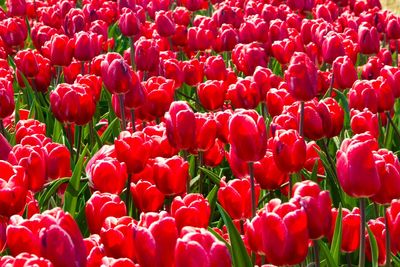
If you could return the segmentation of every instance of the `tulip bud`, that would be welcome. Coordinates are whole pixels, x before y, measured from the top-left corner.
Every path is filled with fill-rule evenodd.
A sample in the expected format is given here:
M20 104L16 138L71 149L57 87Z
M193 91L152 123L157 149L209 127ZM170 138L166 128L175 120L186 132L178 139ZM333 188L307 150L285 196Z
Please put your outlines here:
M105 57L101 64L101 74L105 87L113 94L123 94L128 92L133 85L134 80L132 76L133 72L129 65L123 60L122 56L116 53L108 53Z
M380 44L379 35L377 30L376 27L366 24L361 24L358 30L358 43L360 48L360 52L364 54L375 54L379 52L380 48Z
M287 171L281 171L277 166L273 157L273 154L271 150L267 150L266 154L261 160L254 163L254 176L256 180L259 184L262 189L269 190L273 190L278 189L287 181L289 177Z
M141 24L141 23L138 16L135 12L128 8L123 8L120 16L118 22L118 24L122 34L126 36L131 37L136 35L140 32Z
M226 95L226 99L231 101L231 103L234 108L255 109L261 101L261 97L259 88L258 88L256 83L248 79L239 79L236 83L230 85Z
M354 82L358 79L357 72L353 63L349 57L348 56L344 56L342 57L338 57L334 60L332 64L333 72L334 86L337 88L342 89L351 88Z
M400 243L397 237L400 232L400 220L399 222L400 216L399 217L400 207L400 200L396 199L391 202L390 206L386 209L387 223L390 230L391 248L391 250L393 254L397 254L400 250Z
M352 130L354 134L360 134L365 132L369 132L373 137L378 138L379 134L379 125L378 118L377 114L375 114L371 112L366 108L362 111L360 111L352 109L351 112L351 118L350 125Z
M200 101L204 108L208 110L215 110L220 109L223 105L225 100L225 96L227 91L227 86L225 82L221 81L211 80L207 80L207 81L198 85L197 89L197 93Z
M45 43L42 49L44 55L50 60L52 65L57 66L67 66L71 63L74 52L74 43L73 39L69 39L66 35L55 34Z
M0 120L4 119L12 114L15 108L14 93L11 82L5 79L0 79Z
M358 208L354 208L351 212L346 208L342 208L342 222L341 251L343 252L350 253L358 249L359 245L360 237L359 239L360 233L360 223L361 221L360 216L360 212ZM338 210L336 208L332 208L332 218L331 229L330 233L329 240L332 240L333 234L334 234L335 226L338 214Z

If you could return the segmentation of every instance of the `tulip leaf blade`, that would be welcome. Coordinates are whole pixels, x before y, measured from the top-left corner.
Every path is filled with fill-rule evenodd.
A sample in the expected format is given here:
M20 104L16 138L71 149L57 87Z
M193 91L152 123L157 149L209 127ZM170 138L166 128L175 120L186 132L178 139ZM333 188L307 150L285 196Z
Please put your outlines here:
M223 207L218 204L217 205L217 206L220 212L222 218L228 230L229 237L231 244L231 253L233 265L237 267L249 267L253 266L250 258L245 247L242 239L232 220L227 213L223 208Z
M342 208L340 203L337 216L335 224L334 233L332 240L330 251L330 255L331 254L333 259L338 266L339 263L341 246L342 238Z
M367 223L366 226L368 233L371 250L371 256L372 260L371 265L373 267L378 267L378 247L376 239Z
M77 162L74 169L68 185L67 189L65 193L65 198L64 205L63 209L68 212L75 218L78 199L80 188L80 181L84 163L88 149L87 145L86 145Z
M325 257L327 265L328 266L338 266L338 264L336 264L330 252L328 247L325 242L321 241L323 240L318 240L318 244L320 249L322 253Z
M207 197L207 199L209 203L211 212L210 217L211 218L213 218L213 216L217 200L217 195L219 187L218 185L215 185L212 189L208 194Z
M56 191L58 189L60 185L66 182L71 178L67 177L68 178L61 178L54 181L45 189L43 195L42 193L38 199L39 207L43 208L45 205L45 204Z
M199 169L205 173L210 179L213 183L219 186L220 182L220 177L215 173L208 169L203 167L199 167Z
M212 228L210 227L208 227L207 230L214 235L217 239L225 244L230 251L231 251L231 247L229 243L218 233Z

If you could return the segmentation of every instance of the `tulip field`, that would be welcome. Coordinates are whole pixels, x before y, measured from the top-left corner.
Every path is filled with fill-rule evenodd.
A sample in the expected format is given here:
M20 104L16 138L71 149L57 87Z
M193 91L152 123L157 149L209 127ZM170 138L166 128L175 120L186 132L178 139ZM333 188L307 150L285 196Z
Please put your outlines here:
M85 0L0 0L0 267L112 267L249 267L254 266L345 267L400 267L400 43L400 2L389 1L394 9L388 11L379 0Z

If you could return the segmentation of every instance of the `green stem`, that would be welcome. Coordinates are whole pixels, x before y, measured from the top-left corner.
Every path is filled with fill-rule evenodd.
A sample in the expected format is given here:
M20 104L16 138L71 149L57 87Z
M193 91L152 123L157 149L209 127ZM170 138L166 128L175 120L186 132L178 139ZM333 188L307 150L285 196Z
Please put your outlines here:
M391 267L391 248L390 231L388 221L388 217L385 208L385 217L384 215L385 221L385 226L386 234L385 232L386 240L386 267Z
M359 202L360 206L360 217L361 221L360 226L360 240L359 259L359 267L365 267L365 231L366 225L365 206L365 200L364 198L360 198Z
M71 163L72 163L74 158L73 147L74 146L73 143L72 128L71 130L72 126L72 125L68 123L65 126L66 136L69 143L70 154L71 158Z
M0 132L5 138L6 136L6 131L4 125L3 120L0 119Z
M132 214L132 212L130 206L130 197L131 193L130 190L131 178L131 174L129 174L128 177L126 188L126 190L125 201L128 215L131 216Z
M125 114L124 99L124 95L122 94L118 94L118 97L117 95L119 102L121 117L121 127L122 131L125 131L126 129L126 121Z
M84 75L85 75L85 63L83 60L81 63L81 74Z
M204 152L202 151L198 151L198 160L199 166L198 170L199 176L199 193L201 194L203 193L204 175L203 171L199 168L204 166Z
M305 106L304 101L301 101L300 111L300 115L299 132L300 136L304 137L304 104Z
M385 111L385 113L389 122L392 126L395 131L396 134L399 139L400 139L400 133L392 119L389 111Z
M317 240L313 240L313 246L314 254L315 266L318 267L320 266L320 262L319 253L318 241Z
M182 150L182 158L186 161L188 161L188 152L186 150ZM187 182L186 187L187 194L188 193L190 193L190 175L188 175L188 178L186 182Z
M77 149L75 161L76 163L79 160L81 147L82 132L82 128L84 127L81 126L77 126L78 135L77 138Z
M347 265L348 267L352 267L351 259L350 254L351 253L346 253L346 257Z
M91 119L89 123L89 127L90 141L90 147L91 149L94 145L94 126L93 119Z
M136 132L135 116L135 114L134 109L131 109L130 112L131 117L132 131L133 133Z
M251 204L252 218L255 217L257 208L256 198L255 189L254 172L254 164L253 162L249 162L248 165L250 178L251 188Z
M130 37L130 54L131 66L134 71L136 70L135 61L135 54L134 41L134 37L132 37L134 36Z

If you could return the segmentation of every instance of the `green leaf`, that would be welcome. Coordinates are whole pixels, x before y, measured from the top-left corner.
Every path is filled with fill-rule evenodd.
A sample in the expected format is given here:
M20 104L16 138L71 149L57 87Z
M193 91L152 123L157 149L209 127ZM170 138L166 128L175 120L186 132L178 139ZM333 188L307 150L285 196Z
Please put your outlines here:
M76 213L77 202L79 194L81 174L83 169L84 162L88 149L86 145L76 164L68 186L65 195L64 210L68 212L74 217L76 216L75 211Z
M210 227L209 226L207 230L213 234L217 239L225 244L230 251L231 251L231 247L229 243L221 236L212 228Z
M368 225L367 223L366 226L367 229L370 242L372 259L371 266L374 267L378 267L378 249L377 242L374 235L373 234Z
M337 217L336 219L334 232L331 245L330 252L334 261L337 265L339 264L341 244L342 238L342 208L340 203L339 207Z
M220 177L215 173L208 169L203 167L199 167L199 169L205 173L210 179L213 183L219 186L220 182Z
M68 182L70 178L68 177L66 178L64 178L58 179L54 181L45 189L43 193L39 198L38 200L39 206L41 209L41 210L50 198L57 190L61 184Z
M207 197L208 203L209 201L211 213L210 218L213 218L213 215L215 208L217 200L217 195L219 187L218 185L215 185L209 193L208 193Z
M251 267L253 266L250 258L245 247L242 239L240 235L228 214L227 213L218 203L217 206L220 212L222 218L227 228L231 245L231 253L233 264L234 266L239 267Z
M324 256L326 260L327 266L338 266L335 262L328 248L328 247L325 242L324 242L320 239L318 242L319 248L322 253Z

